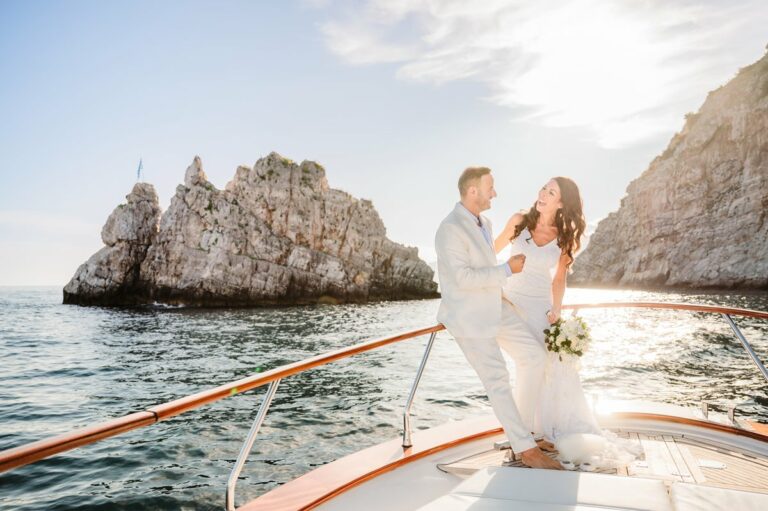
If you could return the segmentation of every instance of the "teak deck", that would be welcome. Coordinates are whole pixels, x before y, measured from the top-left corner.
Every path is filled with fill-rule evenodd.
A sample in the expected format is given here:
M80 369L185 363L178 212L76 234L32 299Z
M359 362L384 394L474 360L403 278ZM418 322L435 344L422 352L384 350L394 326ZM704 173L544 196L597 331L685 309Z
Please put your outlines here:
M615 430L617 436L639 444L642 448L642 456L628 465L614 469L602 469L597 472L623 476L653 478L674 482L682 482L738 490L768 493L768 458L755 455L713 443L680 435L672 435L659 432ZM439 470L461 476L468 476L485 467L498 466L507 466L524 467L520 462L511 462L507 460L508 450L488 450L449 463L438 465Z

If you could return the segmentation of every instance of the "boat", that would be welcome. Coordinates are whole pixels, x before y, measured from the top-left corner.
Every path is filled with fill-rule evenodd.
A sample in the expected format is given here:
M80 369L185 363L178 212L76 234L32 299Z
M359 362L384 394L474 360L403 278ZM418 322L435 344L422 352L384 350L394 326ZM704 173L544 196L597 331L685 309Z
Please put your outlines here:
M641 455L629 464L609 469L553 471L529 469L514 461L500 425L493 415L458 421L413 432L411 407L437 335L444 327L440 324L392 336L368 341L280 367L102 423L0 452L0 473L82 446L162 421L213 402L263 386L269 386L230 474L224 493L224 508L228 511L360 510L439 511L556 510L768 510L768 425L738 417L738 406L731 406L725 416L711 412L708 402L696 409L655 402L612 402L609 406L595 405L599 426L636 445ZM248 502L236 505L236 484L282 380L314 368L397 343L424 337L429 338L403 410L403 437L372 446L319 467ZM768 319L768 312L685 303L625 302L572 304L563 309L647 308L721 315L762 376L768 381L768 371L735 322L733 317Z

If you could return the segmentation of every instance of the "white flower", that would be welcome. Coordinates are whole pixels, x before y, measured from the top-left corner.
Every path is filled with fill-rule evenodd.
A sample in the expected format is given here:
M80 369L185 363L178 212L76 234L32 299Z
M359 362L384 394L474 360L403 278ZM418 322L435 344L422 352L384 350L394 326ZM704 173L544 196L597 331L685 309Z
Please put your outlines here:
M579 332L579 327L577 323L572 319L568 319L564 324L562 328L562 332L564 333L566 337L571 339L577 336Z
M548 350L564 355L577 361L579 357L576 353L585 354L591 342L591 337L589 327L585 321L579 316L571 316L573 317L560 319L557 325L550 328L550 333L546 335L545 340ZM558 335L554 335L556 331Z

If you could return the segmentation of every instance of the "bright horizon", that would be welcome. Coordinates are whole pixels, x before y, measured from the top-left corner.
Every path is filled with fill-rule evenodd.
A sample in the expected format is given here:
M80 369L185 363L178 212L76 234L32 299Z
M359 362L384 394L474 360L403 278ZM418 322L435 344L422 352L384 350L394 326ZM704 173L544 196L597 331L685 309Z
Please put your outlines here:
M325 166L330 186L373 201L393 241L417 247L423 260L434 261L434 229L457 201L456 180L465 166L479 164L493 168L499 196L487 214L498 230L513 212L531 206L538 188L554 175L569 175L580 185L590 225L616 210L629 182L640 175L682 126L685 113L698 110L707 95L764 54L768 38L763 29L768 18L768 3L756 1L653 1L616 3L605 0L529 3L498 0L475 5L446 0L353 2L315 0L265 4L240 1L220 2L41 2L5 1L0 6L0 169L4 184L0 196L0 285L64 285L84 261L103 246L99 233L109 214L133 188L139 158L144 159L144 181L154 184L164 211L194 156L199 154L209 181L222 190L239 165L249 165L274 150L295 161L314 160Z

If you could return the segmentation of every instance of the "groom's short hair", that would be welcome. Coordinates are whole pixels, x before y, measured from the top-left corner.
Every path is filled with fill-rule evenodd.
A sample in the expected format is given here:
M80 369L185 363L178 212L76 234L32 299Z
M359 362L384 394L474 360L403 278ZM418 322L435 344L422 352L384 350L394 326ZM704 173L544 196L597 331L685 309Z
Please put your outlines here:
M469 167L464 170L459 179L458 186L461 197L465 196L470 186L477 186L482 176L491 173L491 169L487 167Z

